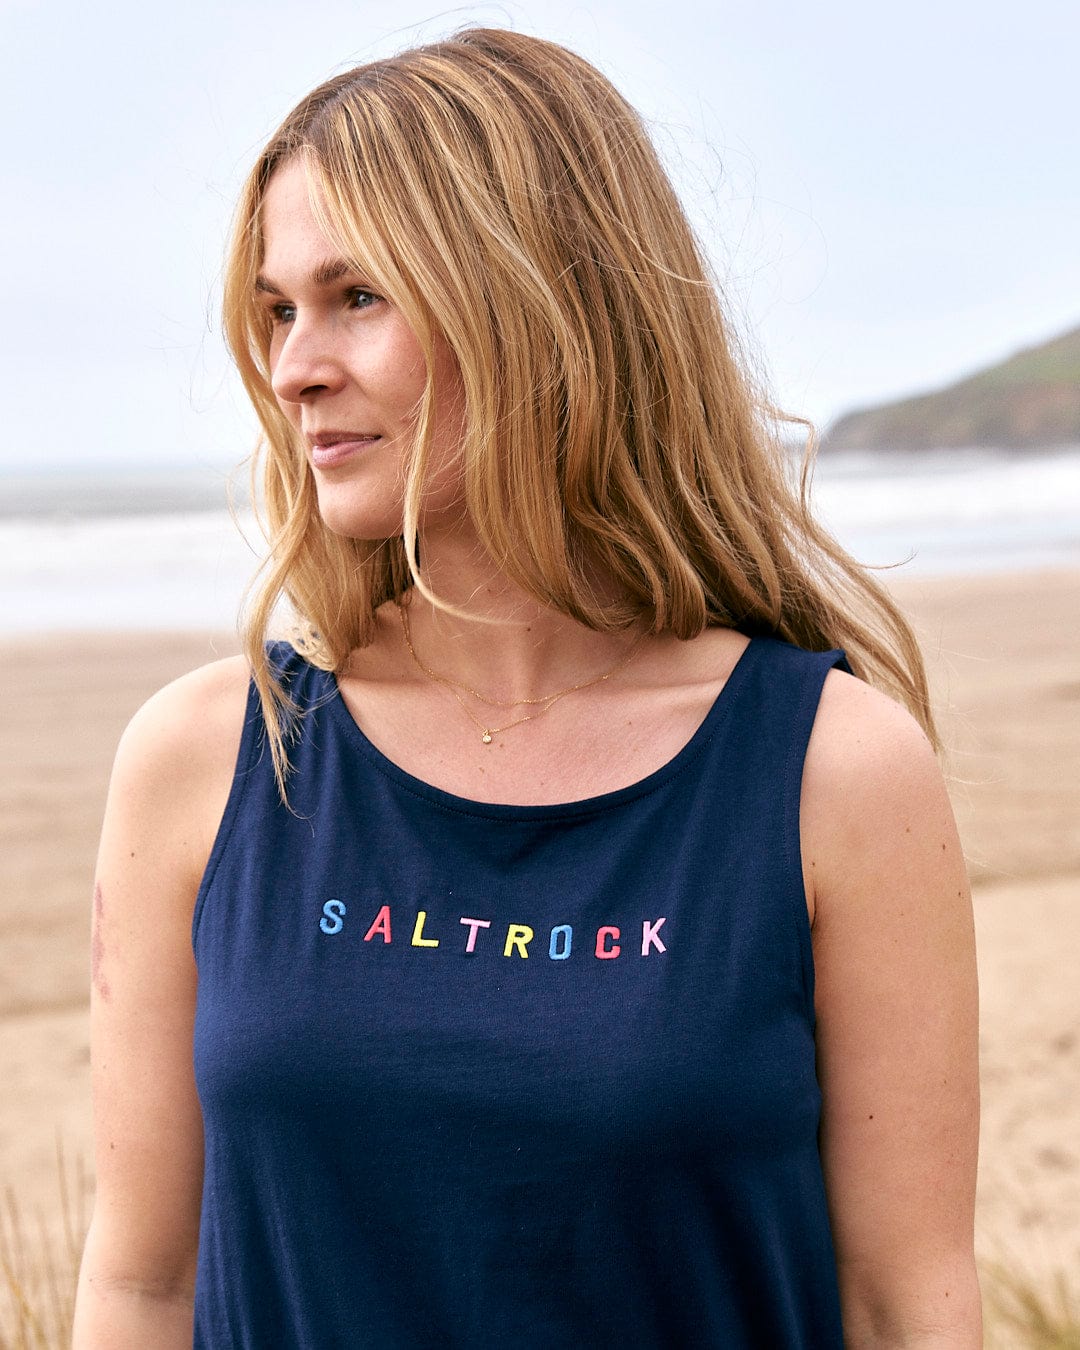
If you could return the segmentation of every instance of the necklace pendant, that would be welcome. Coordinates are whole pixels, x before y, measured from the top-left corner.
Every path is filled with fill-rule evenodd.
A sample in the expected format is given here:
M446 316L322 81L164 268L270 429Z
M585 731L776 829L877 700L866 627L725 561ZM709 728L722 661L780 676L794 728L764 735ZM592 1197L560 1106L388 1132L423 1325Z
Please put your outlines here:
M491 732L485 729L482 736L482 742L485 744L491 744L493 739Z

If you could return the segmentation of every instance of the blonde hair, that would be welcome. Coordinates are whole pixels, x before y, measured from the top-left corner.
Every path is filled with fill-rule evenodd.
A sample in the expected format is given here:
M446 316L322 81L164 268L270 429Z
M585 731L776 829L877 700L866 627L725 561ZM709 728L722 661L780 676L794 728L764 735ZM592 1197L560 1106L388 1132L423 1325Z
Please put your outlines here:
M936 745L922 661L912 631L880 585L817 524L807 504L812 442L797 485L775 432L778 414L760 397L743 369L700 249L639 117L595 67L558 45L514 32L472 28L446 40L350 70L320 85L293 110L269 142L244 186L227 267L224 312L227 339L262 425L261 483L270 556L244 622L245 645L263 703L280 784L286 774L290 705L269 667L264 642L272 610L284 594L303 623L295 644L322 669L340 670L351 650L372 641L375 609L413 585L428 596L416 547L433 420L433 340L445 339L460 369L466 409L462 453L466 505L480 540L500 568L530 595L598 631L619 631L637 622L690 639L712 624L777 636L812 651L844 647L853 671L905 701ZM403 537L365 541L336 535L321 521L306 456L270 390L269 318L256 299L255 281L262 259L261 204L274 169L293 158L306 165L319 222L345 258L399 307L425 352L429 370L404 490ZM617 599L598 597L590 577L613 581Z

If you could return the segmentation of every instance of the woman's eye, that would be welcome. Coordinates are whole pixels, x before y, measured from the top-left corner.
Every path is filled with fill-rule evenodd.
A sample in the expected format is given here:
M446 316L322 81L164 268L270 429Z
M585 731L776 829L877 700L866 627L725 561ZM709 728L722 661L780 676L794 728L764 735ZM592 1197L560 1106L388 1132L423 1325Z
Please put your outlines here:
M286 325L291 323L296 319L297 310L295 305L285 302L279 302L267 306L273 326ZM370 307L378 301L380 297L368 290L361 288L353 288L348 293L347 299L349 307L357 309L365 309Z

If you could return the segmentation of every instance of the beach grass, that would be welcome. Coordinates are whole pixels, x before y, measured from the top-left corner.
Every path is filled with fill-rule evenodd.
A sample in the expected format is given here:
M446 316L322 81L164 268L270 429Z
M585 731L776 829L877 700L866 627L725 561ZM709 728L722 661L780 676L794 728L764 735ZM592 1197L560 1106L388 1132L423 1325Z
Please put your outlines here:
M1018 1266L994 1262L983 1266L982 1282L986 1328L986 1347L993 1350L1080 1350L1080 1288L1061 1271L1043 1283L1037 1283Z
M82 1155L68 1156L59 1136L56 1145L57 1203L51 1215L38 1211L28 1218L13 1186L5 1187L0 1216L0 1350L66 1350L70 1346L78 1272L89 1219L93 1187Z

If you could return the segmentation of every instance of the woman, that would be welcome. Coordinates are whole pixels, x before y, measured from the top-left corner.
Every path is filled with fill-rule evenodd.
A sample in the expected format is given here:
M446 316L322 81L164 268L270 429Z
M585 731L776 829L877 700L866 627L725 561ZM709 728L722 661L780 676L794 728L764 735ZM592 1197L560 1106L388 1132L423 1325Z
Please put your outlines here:
M935 756L922 667L911 633L881 590L814 523L786 479L685 220L636 116L594 68L557 46L511 33L469 29L452 40L336 76L298 105L264 151L244 190L227 276L226 331L262 425L270 558L246 626L246 658L212 664L164 689L135 717L118 751L98 862L93 1009L98 1199L81 1275L77 1346L184 1345L210 1346L976 1346L980 1337L971 1225L977 1120L975 981L970 903L960 849ZM263 644L273 607L284 594L301 620L292 644Z

